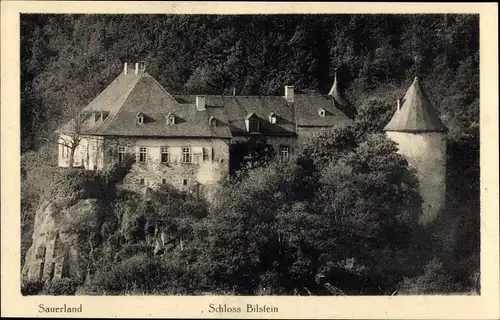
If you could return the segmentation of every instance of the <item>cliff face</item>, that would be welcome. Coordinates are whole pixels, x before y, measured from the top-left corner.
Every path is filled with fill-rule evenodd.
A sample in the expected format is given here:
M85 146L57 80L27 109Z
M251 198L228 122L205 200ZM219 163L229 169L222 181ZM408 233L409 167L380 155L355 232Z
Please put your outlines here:
M23 279L31 281L47 281L66 277L78 280L83 280L87 270L89 253L92 249L99 227L99 217L102 210L99 201L95 199L83 199L68 208L61 208L54 200L47 200L41 203L36 213L35 218L32 244L27 253L22 271Z

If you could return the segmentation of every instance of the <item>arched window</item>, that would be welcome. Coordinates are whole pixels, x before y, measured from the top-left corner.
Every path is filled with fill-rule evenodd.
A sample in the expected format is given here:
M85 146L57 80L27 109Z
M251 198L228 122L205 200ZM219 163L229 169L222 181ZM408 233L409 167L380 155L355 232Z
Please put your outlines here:
M137 113L136 118L137 124L143 124L144 122L144 117L141 113Z
M272 124L276 124L277 122L277 116L273 113L272 112L269 116L269 120Z
M326 113L325 109L321 108L318 110L318 113L320 117L325 117Z
M171 113L169 113L166 118L167 125L175 125L175 116Z
M216 125L216 119L212 116L210 116L208 122L209 126L211 127L215 127Z

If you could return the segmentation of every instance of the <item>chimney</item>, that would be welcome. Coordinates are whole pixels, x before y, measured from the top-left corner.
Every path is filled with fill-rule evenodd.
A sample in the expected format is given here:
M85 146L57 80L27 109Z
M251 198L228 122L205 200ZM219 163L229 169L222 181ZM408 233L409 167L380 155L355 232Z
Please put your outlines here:
M293 103L294 101L294 86L285 86L285 100L288 102Z
M128 71L128 65L126 61L124 64L124 74L127 75Z
M400 109L400 99L397 99L397 111L401 110Z
M205 96L196 96L196 107L198 111L202 111L206 110L205 105Z
M135 74L142 73L145 71L145 61L140 61L135 64Z

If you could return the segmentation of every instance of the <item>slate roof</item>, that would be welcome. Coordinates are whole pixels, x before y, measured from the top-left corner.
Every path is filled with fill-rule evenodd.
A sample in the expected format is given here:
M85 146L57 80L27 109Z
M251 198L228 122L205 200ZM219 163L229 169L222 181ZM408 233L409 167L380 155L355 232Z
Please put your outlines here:
M225 111L231 132L236 135L241 134L246 134L245 120L253 114L259 119L259 133L270 135L295 135L292 106L288 104L282 96L236 96L206 95L206 107L219 108ZM196 95L179 95L175 98L180 102L187 102L191 103L195 101ZM272 111L277 117L277 124L271 124L269 116Z
M387 131L410 132L444 132L448 130L441 121L425 92L420 84L418 77L416 77L406 93L402 101L400 109L396 111L392 118L383 130Z
M283 96L237 96L205 95L205 110L199 112L196 107L196 95L171 95L152 77L147 73L142 71L137 74L131 69L128 73L122 72L113 82L82 110L82 114L87 116L81 128L81 134L120 136L194 137L209 137L230 138L234 135L247 135L245 120L251 115L259 119L259 132L250 134L273 135L296 135L296 127L329 127L339 124L348 124L353 122L338 106L334 96L322 95L317 92L295 93L293 104L288 103ZM58 130L58 132L70 132L75 129L71 121ZM166 117L171 113L175 116L176 125L168 125ZM95 121L95 113L105 112L104 120ZM139 113L144 116L144 124L137 124L137 118ZM275 124L270 123L270 114L275 114L277 120ZM209 126L210 117L216 118L216 126ZM320 108L325 110L324 117L319 114ZM335 79L334 87L338 90Z
M237 135L246 133L245 120L252 114L259 118L260 122L259 129L260 133L270 135L291 135L295 134L295 126L302 127L330 127L339 124L349 124L353 121L336 107L333 101L330 97L314 92L302 94L294 94L294 102L296 123L295 124L292 104L287 103L283 96L224 96L212 95L206 96L206 105L208 106L224 108L227 115L228 122L232 133ZM197 95L176 95L175 98L180 102L193 102ZM269 118L272 113L278 118L276 124L272 124ZM325 117L319 116L319 108L323 108L326 112Z
M296 112L297 123L299 127L330 127L334 125L341 124L347 125L352 123L352 120L336 106L335 101L330 97L314 92L306 94L298 94L294 96L295 101L294 101ZM319 113L320 108L325 110L325 116L321 117Z
M124 136L157 136L180 137L211 137L230 138L231 135L223 109L207 107L204 111L197 111L195 103L180 103L171 96L155 79L145 72L136 74L132 72L120 74L112 83L87 106L81 112L88 115L82 126L81 134ZM108 111L109 115L102 121L94 122L93 111ZM171 112L176 118L176 125L167 125L166 117ZM58 132L67 132L72 130L74 122L70 122L61 128ZM144 124L137 124L136 116L140 112L144 117ZM211 115L216 119L216 127L209 126L209 119Z

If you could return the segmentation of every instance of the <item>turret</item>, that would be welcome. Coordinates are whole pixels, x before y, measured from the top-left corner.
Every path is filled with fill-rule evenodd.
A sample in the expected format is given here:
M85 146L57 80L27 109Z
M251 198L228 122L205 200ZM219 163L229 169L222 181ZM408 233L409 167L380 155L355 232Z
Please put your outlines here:
M421 223L426 224L434 220L444 208L446 188L446 135L447 129L441 121L420 83L416 76L401 102L392 118L384 129L389 138L398 144L399 151L416 170L423 202L422 207L423 214L420 218Z
M339 85L337 78L337 68L335 71L333 84L328 94L332 99L332 101L336 107L342 111L351 118L355 118L354 117L356 113L356 109L352 105L351 103L345 96Z

